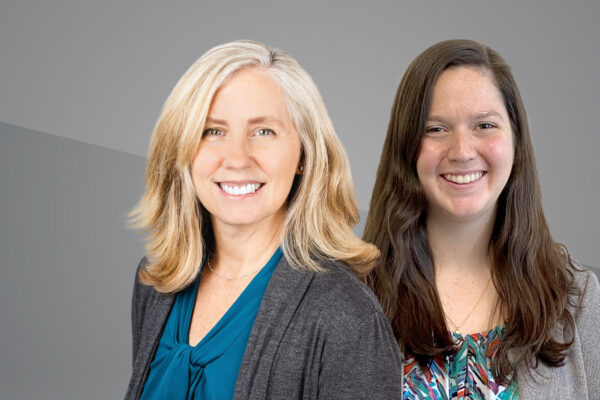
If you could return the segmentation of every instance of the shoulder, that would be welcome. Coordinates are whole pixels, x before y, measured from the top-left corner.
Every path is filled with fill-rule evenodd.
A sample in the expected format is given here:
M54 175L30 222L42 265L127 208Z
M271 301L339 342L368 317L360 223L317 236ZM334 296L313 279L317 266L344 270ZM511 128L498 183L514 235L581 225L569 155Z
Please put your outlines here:
M586 325L590 322L595 326L600 325L600 285L596 274L589 270L581 269L573 271L573 281L571 299L572 297L571 305L574 306L574 315L575 321L578 326L582 323ZM593 319L593 321L580 321L583 319L589 319Z
M600 323L600 285L594 272L582 269L574 270L574 275L570 305L575 324L575 331L574 340L569 355L570 359L567 364L574 372L573 382L578 380L583 391L587 388L588 395L600 392L600 384L598 380L600 373L600 348L598 344L598 327Z
M162 327L168 316L175 299L175 295L159 293L153 286L144 284L140 279L139 274L148 264L148 260L144 257L140 262L136 270L131 304L132 329L134 337L134 342L141 337L144 327L150 328L153 332L156 327Z
M138 316L142 316L145 314L148 307L153 307L164 302L169 296L163 294L159 292L152 286L144 284L140 279L140 272L145 269L148 264L148 260L147 257L143 257L139 263L135 271L133 292L132 299L132 310L137 312Z
M374 295L342 262L320 262L325 272L318 273L290 265L284 257L278 266L266 291L248 342L236 389L238 397L249 398L359 398L384 399L401 397L400 375L401 365L399 350L389 323Z
M135 276L134 285L136 286L141 285L141 283L139 277L140 271L144 270L148 264L148 259L145 255L140 261L135 271Z
M144 302L148 297L153 295L153 292L157 292L153 288L142 283L140 279L140 272L143 271L148 264L148 259L144 256L140 261L135 271L134 279L133 300L134 304L137 302Z
M317 311L317 317L330 324L337 325L336 328L342 328L347 325L355 327L363 322L375 318L386 318L376 297L370 289L358 279L352 271L344 264L338 261L328 261L321 264L327 272L315 273L307 292L305 300L312 310Z
M317 314L313 316L316 323L317 338L315 342L321 349L319 356L319 397L347 399L352 398L386 399L401 397L402 390L401 386L402 364L399 349L388 320L384 314L374 294L341 262L328 262L323 265L328 272L315 274L307 293L309 309L318 310Z

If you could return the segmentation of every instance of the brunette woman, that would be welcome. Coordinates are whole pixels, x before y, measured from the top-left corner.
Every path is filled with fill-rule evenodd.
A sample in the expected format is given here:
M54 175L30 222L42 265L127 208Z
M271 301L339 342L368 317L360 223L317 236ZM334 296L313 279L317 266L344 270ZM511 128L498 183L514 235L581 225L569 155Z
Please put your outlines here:
M533 149L524 106L509 66L497 52L475 41L451 40L432 45L410 64L397 90L370 207L364 239L377 245L383 255L368 281L390 319L404 358L403 398L454 399L566 398L571 399L600 398L600 347L597 334L600 321L600 289L596 276L574 263L566 248L552 239L543 212Z

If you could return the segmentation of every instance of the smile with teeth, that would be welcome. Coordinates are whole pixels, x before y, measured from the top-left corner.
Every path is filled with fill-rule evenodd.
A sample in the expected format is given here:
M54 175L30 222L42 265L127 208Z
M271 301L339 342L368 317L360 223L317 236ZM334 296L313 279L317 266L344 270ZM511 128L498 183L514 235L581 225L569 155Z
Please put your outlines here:
M220 188L228 194L230 195L234 195L238 196L243 195L254 193L264 184L260 183L251 183L240 185L229 183L219 183Z
M451 174L443 174L443 177L447 180L454 183L459 184L468 184L479 180L484 174L482 171L474 173L461 175Z

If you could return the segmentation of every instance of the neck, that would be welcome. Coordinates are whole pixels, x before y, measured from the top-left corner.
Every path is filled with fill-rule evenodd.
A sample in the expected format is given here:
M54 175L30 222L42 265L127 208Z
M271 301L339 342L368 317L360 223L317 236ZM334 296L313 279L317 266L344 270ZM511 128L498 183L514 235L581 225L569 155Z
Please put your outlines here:
M276 216L248 226L235 226L223 224L213 219L213 231L215 239L215 252L211 259L211 265L214 270L231 277L240 276L258 269L265 265L280 244L284 216Z
M436 216L428 216L426 222L427 235L433 258L433 262L436 272L442 269L454 271L458 273L473 272L487 272L491 264L489 248L495 217L494 212L488 218L469 221L462 221Z

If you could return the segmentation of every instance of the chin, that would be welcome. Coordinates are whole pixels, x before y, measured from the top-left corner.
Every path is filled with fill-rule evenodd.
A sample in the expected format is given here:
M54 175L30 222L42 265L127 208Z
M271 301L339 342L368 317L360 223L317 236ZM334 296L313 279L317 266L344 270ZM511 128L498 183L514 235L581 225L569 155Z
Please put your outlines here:
M244 216L240 216L236 218L235 216L230 216L226 219L222 219L223 222L228 225L233 225L244 226L251 225L260 221L260 219L259 218L255 218L249 217L246 215Z
M472 206L466 207L457 207L449 211L449 215L456 219L460 219L462 220L469 221L477 219L488 216L489 214L493 212L493 209L489 209L485 207L476 206Z

